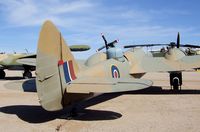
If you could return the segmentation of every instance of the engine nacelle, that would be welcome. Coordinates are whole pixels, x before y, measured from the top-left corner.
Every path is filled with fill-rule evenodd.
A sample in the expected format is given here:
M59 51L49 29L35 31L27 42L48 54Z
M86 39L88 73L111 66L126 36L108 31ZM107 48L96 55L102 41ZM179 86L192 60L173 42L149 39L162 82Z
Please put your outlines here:
M185 56L185 53L179 49L177 48L172 48L171 50L170 48L168 52L166 52L165 57L166 59L171 60L176 60L180 59Z
M85 63L86 66L91 66L106 60L107 58L105 53L99 52L89 57Z
M126 58L128 59L131 64L137 63L143 59L143 57L152 57L152 54L150 53L146 53L140 48L135 48L133 49L132 49L126 52L125 53Z

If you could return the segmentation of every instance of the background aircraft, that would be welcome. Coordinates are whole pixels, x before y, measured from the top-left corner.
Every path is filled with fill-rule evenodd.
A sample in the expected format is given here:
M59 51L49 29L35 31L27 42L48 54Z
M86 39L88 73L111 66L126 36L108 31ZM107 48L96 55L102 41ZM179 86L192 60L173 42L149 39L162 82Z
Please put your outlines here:
M147 72L176 72L197 67L200 67L200 56L186 56L179 50L175 50L175 52L179 52L180 55L175 58L171 58L167 59L162 57L151 57L147 56L142 50L130 51L126 51L124 54L121 49L114 47L115 41L108 43L104 36L102 36L105 42L106 52L98 52L88 58L86 62L81 64L76 61L73 56L69 48L66 44L60 33L57 29L50 21L46 21L42 27L39 38L36 62L36 84L39 101L43 108L49 111L55 111L63 109L63 108L77 103L94 95L94 93L105 93L120 92L137 90L146 88L152 85L152 82L150 80L140 79L135 78L140 78ZM177 81L181 78L177 75L173 76L173 80L174 88L178 87L174 85L179 85Z
M171 42L168 44L141 44L127 45L123 47L126 48L133 48L142 47L146 47L148 48L157 46L162 47L160 50L154 51L150 51L154 58L155 57L165 57L165 56L169 49L173 48L177 48L184 52L187 55L197 55L199 54L198 50L194 50L197 48L200 48L200 46L196 45L188 44L181 44L180 41L180 33L178 33L177 38L177 42ZM180 49L182 48L187 48L185 49Z
M170 63L174 62L183 61L184 57L187 58L184 56L194 55L198 55L196 54L190 54L184 50L179 47L190 48L200 48L200 46L196 45L186 44L180 44L180 35L178 32L177 38L177 42L172 42L169 44L151 44L133 45L128 45L123 47L126 48L133 48L133 52L134 52L134 48L139 47L144 47L161 46L167 46L167 48L163 48L159 51L152 51L150 55L150 56L155 57L161 57L166 59L164 60L168 60ZM177 70L179 71L173 70L175 71L169 71L170 83L171 87L175 89L178 89L179 85L181 90L182 80L182 70ZM197 66L193 69L198 69L198 66ZM158 64L160 63L156 63L154 64ZM196 59L195 59L196 61L198 60ZM190 63L189 60L188 63ZM193 59L192 57L190 58ZM192 60L191 61L192 64ZM149 54L148 55L149 57ZM178 68L178 65L177 66Z
M7 54L4 53L0 54L0 79L4 79L6 75L5 71L4 70L4 69L13 70L24 70L23 76L24 78L28 78L32 77L31 71L35 69L35 67L27 65L23 65L23 64L17 62L18 59L29 57L30 58L34 57L36 55L30 54Z
M200 55L200 51L199 47L197 48L187 48L185 51L187 55Z
M36 54L25 54L27 53L21 54L7 54L3 53L1 54L0 55L0 79L4 79L6 75L4 69L13 70L24 70L23 77L24 78L31 78L32 76L32 75L31 71L35 70L36 58ZM90 49L91 48L87 45L72 45L69 47L71 51L75 52L86 51Z

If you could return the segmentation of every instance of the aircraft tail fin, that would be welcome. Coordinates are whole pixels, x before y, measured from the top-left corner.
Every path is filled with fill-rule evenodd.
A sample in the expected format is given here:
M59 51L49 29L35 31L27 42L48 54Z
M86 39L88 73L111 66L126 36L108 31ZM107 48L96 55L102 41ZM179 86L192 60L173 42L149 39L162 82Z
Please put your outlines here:
M61 34L55 26L54 26L52 22L48 21L46 21L42 27L39 38L38 45L36 63L36 79L37 91L40 102L43 108L49 111L53 111L62 109L63 107L63 101L62 103L64 92L64 84L69 82L72 80L76 79L76 74L79 70L78 64L76 62L70 50L70 49L65 43L64 39L63 39Z

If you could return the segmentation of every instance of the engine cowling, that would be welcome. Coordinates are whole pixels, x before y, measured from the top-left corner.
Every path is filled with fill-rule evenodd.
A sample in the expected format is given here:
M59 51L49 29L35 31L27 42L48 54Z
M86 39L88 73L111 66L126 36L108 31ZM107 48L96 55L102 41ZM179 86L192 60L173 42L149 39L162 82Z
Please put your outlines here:
M99 63L106 60L107 58L106 54L102 52L99 52L89 57L85 63L86 66L91 66Z

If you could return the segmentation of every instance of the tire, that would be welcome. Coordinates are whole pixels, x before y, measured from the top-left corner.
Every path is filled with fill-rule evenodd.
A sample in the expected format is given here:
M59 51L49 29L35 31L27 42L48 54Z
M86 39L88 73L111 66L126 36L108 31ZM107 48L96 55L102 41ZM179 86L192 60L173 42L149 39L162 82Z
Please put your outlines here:
M27 71L23 73L23 78L26 79L32 78L32 73L29 71Z
M179 89L179 82L178 78L174 78L173 81L173 89L174 91L178 91Z
M0 70L0 79L4 79L6 74L3 70Z

